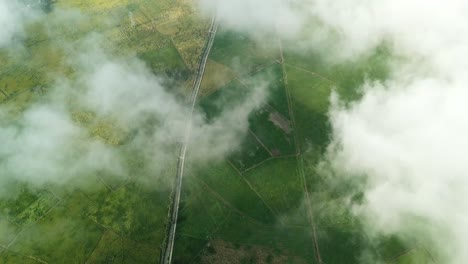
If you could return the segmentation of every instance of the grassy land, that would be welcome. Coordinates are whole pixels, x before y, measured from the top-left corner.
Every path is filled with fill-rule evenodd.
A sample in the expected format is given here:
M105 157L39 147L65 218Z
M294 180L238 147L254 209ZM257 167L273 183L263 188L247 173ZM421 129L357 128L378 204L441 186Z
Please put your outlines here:
M249 96L252 85L267 81L270 95L261 109L251 114L249 130L238 150L223 161L186 171L174 255L175 263L205 263L222 260L232 263L315 263L311 221L307 220L304 186L309 190L320 251L324 263L360 263L362 250L366 249L373 257L398 263L429 263L428 254L418 248L400 256L412 247L396 236L386 236L371 240L360 222L343 202L348 196L359 195L359 182L329 183L327 176L318 174L316 168L329 142L330 128L327 115L330 93L334 89L348 102L360 97L357 87L366 80L380 80L386 77L386 58L390 52L384 46L360 61L339 65L329 65L322 55L312 53L307 56L286 50L284 66L280 61L280 50L274 41L264 48L246 35L220 29L210 56L198 106L205 114L208 122ZM97 138L123 152L130 174L120 178L100 173L82 176L93 186L83 186L78 179L73 188L47 186L39 190L32 190L26 186L17 186L17 197L0 199L0 232L0 263L6 263L112 263L155 263L159 258L159 250L165 234L170 190L167 180L174 176L175 160L165 165L174 169L155 170L150 160L144 160L139 151L125 145L132 132L114 126L111 120L95 120L93 114L76 110L74 120ZM77 8L85 18L72 24L58 23L53 13L44 18L57 34L50 37L42 25L31 25L24 49L0 50L0 103L10 109L12 118L18 116L28 105L43 98L56 73L73 78L73 69L63 64L69 49L60 44L80 40L91 31L98 32L104 39L104 49L120 56L138 56L155 73L173 80L175 84L190 86L203 45L208 23L197 16L186 1L114 0L108 1L75 0L57 2L56 8ZM147 179L146 184L134 181L137 177ZM305 175L305 183L301 177L302 169ZM152 189L151 185L166 186ZM302 158L306 168L300 167ZM292 97L287 101L287 90Z
M299 177L296 172L296 159L292 157L281 157L295 154L294 140L290 131L286 132L271 121L271 114L276 113L287 122L290 118L287 103L281 66L275 61L279 50L262 50L246 37L224 31L215 39L211 60L230 68L238 75L237 79L225 85L221 84L215 85L216 90L201 98L199 106L206 114L208 121L218 116L223 111L228 109L249 95L250 84L263 80L268 81L270 95L264 107L250 117L250 130L239 150L228 157L228 161L206 167L195 173L187 173L184 185L183 208L180 212L180 221L176 243L177 263L202 262L210 258L227 258L226 249L220 249L210 243L227 243L239 254L231 254L228 260L234 263L261 263L281 258L281 263L313 263L313 250L310 234L310 229L305 220L305 214L295 212L302 206L303 190ZM238 61L245 67L240 69L235 67ZM193 242L193 246L186 245Z
M235 76L234 72L228 67L216 62L212 61L208 61L206 68L204 77L201 84L200 91L200 96L206 95L216 91L216 90L232 81Z
M269 209L258 197L255 192L250 189L248 183L227 163L216 165L212 165L209 169L205 169L199 174L195 176L197 180L201 182L205 189L216 196L222 197L224 203L236 210L241 214L245 214L248 217L264 223L271 223L273 219L273 214Z
M210 59L227 66L233 69L239 76L256 70L262 68L262 66L270 64L278 59L279 53L277 49L262 49L251 39L248 36L229 31L224 31L221 27L219 35L217 34L211 54Z
M275 156L283 156L295 154L294 141L292 135L284 132L281 128L277 127L271 120L271 112L267 109L263 109L253 114L250 118L251 131L260 139Z
M261 145L261 144L258 140L252 133L248 133L245 138L239 150L232 154L229 158L229 160L237 170L244 172L248 169L253 167L270 158L271 158L271 155L265 147Z
M421 248L416 248L399 257L395 260L389 263L402 264L416 264L431 263L435 263L434 261L428 253L428 252Z
M403 253L412 246L396 236L386 236L370 239L367 235L367 231L358 218L353 215L345 202L349 200L359 203L362 194L360 190L363 183L361 179L334 179L329 175L324 175L316 170L317 163L321 160L330 141L329 135L331 131L328 119L329 97L332 91L336 91L345 102L350 102L359 98L362 92L358 89L365 81L382 80L386 78L387 69L386 59L389 55L389 50L383 45L367 56L357 61L337 65L328 63L322 55L312 53L306 56L287 51L285 59L285 69L291 95L301 156L306 166L304 170L307 187L310 193L312 208L317 229L317 238L322 259L326 263L363 263L363 252L373 259L370 263L380 260L388 261L394 256Z
M296 172L296 158L287 158L285 159L273 159L266 162L257 168L245 174L246 179L252 184L254 188L264 200L274 211L279 216L288 216L288 222L296 222L295 225L306 225L304 219L291 219L291 214L300 208L303 197L303 190L300 179Z
M258 248L274 257L286 256L281 263L315 263L312 235L312 224L307 217L308 208L305 204L304 183L309 191L320 253L324 263L362 263L364 254L373 259L388 260L411 247L396 236L384 237L370 239L360 220L354 216L345 202L351 195L355 202L359 202L361 182L357 181L334 183L327 176L317 173L316 167L329 143L330 128L328 119L329 97L334 89L347 101L358 99L361 93L356 88L365 81L384 79L386 71L385 58L387 51L383 47L361 61L344 65L329 65L319 55L301 56L287 52L284 69L287 76L283 76L283 68L277 58L279 52L271 49L262 50L246 36L230 32L221 32L216 39L211 60L236 72L237 79L227 84L222 83L210 86L210 92L200 99L200 107L206 114L208 120L215 118L219 113L235 104L249 93L244 84L252 80L269 80L270 95L264 107L250 116L249 133L238 151L228 158L229 162L237 171L225 164L211 166L189 176L194 178L185 181L184 207L181 213L181 225L176 247L180 253L179 262L205 263L208 259L228 259L233 263L269 263L266 258L261 259L256 252ZM272 120L272 113L278 113L291 128L287 131ZM301 168L298 163L297 150L306 167ZM286 85L290 92L292 105L288 105ZM305 175L305 184L299 173L303 168ZM216 246L221 241L228 249ZM299 141L296 149L296 137ZM186 244L193 243L193 247Z
M74 108L72 115L75 122L89 131L91 136L115 147L123 155L130 174L123 177L101 173L83 176L71 183L72 187L49 185L39 190L24 186L17 186L17 194L0 200L0 263L111 263L156 263L159 258L159 250L165 234L170 191L170 186L163 178L173 179L174 171L154 168L151 162L143 159L138 150L131 149L126 143L133 132L115 126L112 120L99 120L91 113ZM73 0L69 1L58 1L53 7L54 11L40 18L38 22L27 27L23 47L16 46L0 50L0 101L10 119L17 118L29 105L44 99L57 76L74 77L74 70L66 61L71 51L84 39L98 35L104 51L122 57L139 57L156 74L171 80L174 88L190 82L203 46L208 22L198 16L187 1L165 0L161 1L139 0L115 1ZM175 164L168 162L167 166L175 168ZM149 184L159 186L152 189Z

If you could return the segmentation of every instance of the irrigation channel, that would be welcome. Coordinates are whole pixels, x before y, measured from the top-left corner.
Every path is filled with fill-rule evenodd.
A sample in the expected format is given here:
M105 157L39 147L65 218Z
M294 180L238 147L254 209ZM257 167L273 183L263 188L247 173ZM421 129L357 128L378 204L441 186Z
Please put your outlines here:
M190 137L192 126L192 119L201 83L203 78L208 57L212 48L217 30L218 24L217 26L216 16L213 16L207 39L200 61L196 77L193 84L191 98L190 96L191 106L184 138L179 153L175 183L173 193L172 202L169 213L169 226L167 232L166 239L161 257L160 264L171 264L172 259L178 214L181 192L183 173L187 147Z

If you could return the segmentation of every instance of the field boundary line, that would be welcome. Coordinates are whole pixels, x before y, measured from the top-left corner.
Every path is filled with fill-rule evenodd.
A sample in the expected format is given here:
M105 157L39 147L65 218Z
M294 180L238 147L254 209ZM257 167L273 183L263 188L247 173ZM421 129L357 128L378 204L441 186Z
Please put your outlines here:
M169 37L169 38L172 45L175 49L177 52L177 53L183 62L186 68L187 67L190 71L194 70L190 67L189 68L188 62L185 58L182 54L179 49L175 44L174 40L172 36ZM157 30L159 34L159 30L156 29L156 32ZM196 79L196 76L195 77Z
M210 187L206 182L201 179L198 179L206 189L210 192L219 200L223 203L229 208L233 211L255 223L258 224L262 225L263 223L252 217L243 212L239 209L223 198L222 195L221 195Z
M250 128L248 130L250 134L254 137L259 144L269 153L270 157L273 157L273 155L271 151L269 149L260 139Z
M27 224L21 227L21 229L15 236L7 245L2 248L6 248L4 249L9 250L11 246L15 243L19 236L24 232L30 229L35 224L36 224L45 217L63 201L59 200L58 200L42 215L33 222ZM2 252L1 250L0 253Z
M284 85L288 104L288 108L291 120L291 124L293 128L294 138L297 156L296 155L297 165L297 170L301 179L303 185L305 202L307 207L307 211L308 219L312 229L311 232L313 243L315 255L318 264L323 264L321 257L317 238L316 225L314 219L313 211L306 179L305 176L303 160L301 153L301 148L297 129L293 107L293 104L291 96L291 92L289 88L287 73L285 66L286 66L282 41L278 35L278 40L280 51L281 66L282 66Z
M421 245L417 245L402 252L397 254L394 256L385 261L386 264L389 264L394 263L400 258L406 255L410 254L414 251L421 250L430 258L432 263L437 263L432 255L427 249L427 248Z
M247 168L242 172L245 173L257 168L258 167L269 161L273 160L286 159L293 158L298 156L298 154L287 154L289 155L277 156L270 157L258 163L253 165L250 167Z
M399 259L399 258L419 249L419 246L414 246L416 247L413 247L397 254L389 259L390 260L385 261L386 264L390 264L394 262Z
M8 88L7 87L7 83L6 85L5 83L4 88L1 88L0 91L5 97L7 100L9 96L5 93L4 89Z
M335 85L337 84L333 81L315 72L299 67L295 66L290 64L284 63L284 65L301 71L309 73L313 75L315 75L328 82Z
M223 220L219 222L210 234L208 238L207 240L206 238L207 243L204 246L189 262L189 263L193 263L195 262L197 257L201 255L211 241L213 241L212 236L216 233L232 214L232 211L228 211L230 212L225 216Z
M238 175L249 187L258 197L262 202L271 212L275 217L278 217L279 213L271 207L266 202L262 197L255 189L252 185L242 174L239 170L237 170L232 162L228 160L227 162L234 168Z
M90 252L88 256L87 256L85 261L84 264L87 264L89 260L99 245L105 235L108 230L109 229L105 229L98 240L97 241L94 247L93 248Z
M26 258L30 259L38 263L47 264L49 264L50 263L39 258L29 255L24 255L20 253L9 249L4 247L5 246L0 246L2 249L3 247L3 251L0 251L0 253L10 252L16 255Z
M425 246L420 246L429 256L431 259L433 263L437 263L436 259L435 258Z
M279 64L278 60L272 60L274 61L268 63L262 64L258 67L251 71L246 73L240 74L234 74L232 78L222 86L217 88L213 90L208 93L202 95L201 97L206 97L222 89L230 84L235 81L239 81L239 83L246 88L248 88L248 86L245 82L244 78L255 74L273 65L278 64ZM234 71L231 67L224 64L218 61L210 59L212 61L216 63L218 63Z
M276 157L270 157L258 163L253 165L250 167L245 169L244 172L245 173L258 167L267 162L271 160L276 159Z

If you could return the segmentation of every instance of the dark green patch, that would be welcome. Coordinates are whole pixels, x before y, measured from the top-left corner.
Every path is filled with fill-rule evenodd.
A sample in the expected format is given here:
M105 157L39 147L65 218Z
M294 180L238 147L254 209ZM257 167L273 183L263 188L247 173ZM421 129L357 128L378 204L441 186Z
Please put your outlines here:
M313 250L313 246L310 234L309 229L305 228L300 228L286 227L275 225L265 225L253 222L241 215L233 214L224 224L215 235L215 238L235 243L250 245L260 245L281 252L287 252L292 255L296 255L308 260L308 263L314 263Z
M178 235L176 238L174 251L173 254L173 263L175 264L198 263L200 263L201 251L205 248L209 241L205 240L191 237L189 237L182 235Z
M215 231L222 223L231 211L223 202L218 199L211 193L206 190L199 182L187 177L184 183L182 202L179 207L178 228L178 233L184 235L195 237L202 239L209 239Z
M220 164L214 164L208 168L205 169L195 176L205 184L208 192L211 191L216 195L218 195L231 206L250 217L259 221L266 223L272 223L274 220L274 216L271 212L254 192L250 189L248 185L236 172L228 163L222 163Z
M251 115L249 119L250 128L255 135L263 142L273 154L274 156L278 156L291 155L296 153L294 139L292 133L287 133L281 128L274 124L271 119L274 110L266 108L264 108Z
M191 73L184 63L181 57L176 48L172 45L159 49L145 52L138 55L139 58L146 62L147 65L155 72L160 73L164 73L170 78L175 80L184 81L188 79Z
M376 257L370 242L362 231L363 230L352 230L342 229L334 227L330 228L319 226L317 237L322 259L324 263L338 263L361 264L361 257L364 251L368 254L374 255Z
M268 205L281 215L288 215L299 209L302 202L304 192L300 178L296 171L297 163L295 158L289 158L287 159L274 159L266 162L253 170L246 173L246 178L265 201ZM297 219L297 222L304 224L305 219Z

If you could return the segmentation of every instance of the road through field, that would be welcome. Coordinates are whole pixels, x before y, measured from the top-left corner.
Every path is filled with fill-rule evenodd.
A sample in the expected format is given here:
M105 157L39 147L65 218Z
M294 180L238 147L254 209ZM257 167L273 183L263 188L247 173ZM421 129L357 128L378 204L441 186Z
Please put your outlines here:
M199 67L193 85L191 97L191 106L184 138L181 146L178 159L176 176L174 189L173 192L172 202L169 215L169 226L164 250L162 253L161 264L170 264L172 261L172 256L176 231L176 227L181 193L182 182L185 159L187 147L190 138L192 126L192 119L197 99L198 93L200 88L209 54L213 45L217 29L217 24L216 17L213 17L209 31L208 37L201 57Z

